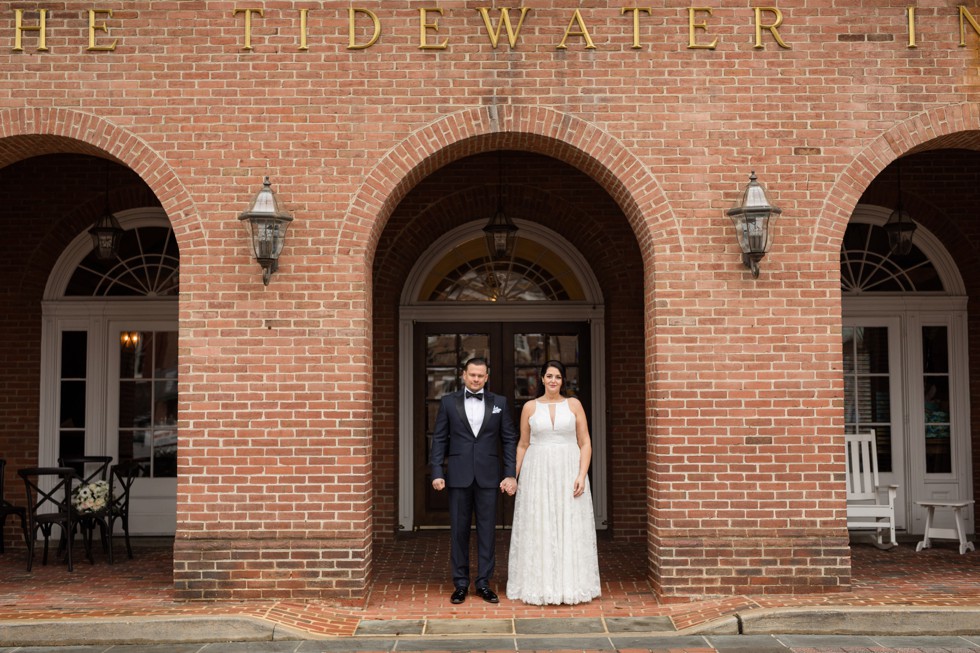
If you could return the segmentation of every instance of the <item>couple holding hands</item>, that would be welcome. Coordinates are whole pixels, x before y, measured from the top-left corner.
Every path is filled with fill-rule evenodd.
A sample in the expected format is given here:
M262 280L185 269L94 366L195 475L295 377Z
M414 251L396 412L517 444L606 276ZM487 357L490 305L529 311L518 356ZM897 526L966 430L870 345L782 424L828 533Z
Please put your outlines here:
M541 368L542 394L523 405L519 435L514 428L507 399L484 390L490 372L486 359L474 358L465 363L462 376L464 389L442 397L435 425L429 461L435 491L448 489L451 532L451 565L454 589L450 599L453 604L464 603L470 587L470 526L475 515L478 559L475 593L490 604L500 601L489 584L494 568L497 494L516 495L510 546L506 597L532 604L575 604L589 601L600 594L595 525L587 473L591 458L591 442L582 403L562 392L566 371L562 363L551 359Z

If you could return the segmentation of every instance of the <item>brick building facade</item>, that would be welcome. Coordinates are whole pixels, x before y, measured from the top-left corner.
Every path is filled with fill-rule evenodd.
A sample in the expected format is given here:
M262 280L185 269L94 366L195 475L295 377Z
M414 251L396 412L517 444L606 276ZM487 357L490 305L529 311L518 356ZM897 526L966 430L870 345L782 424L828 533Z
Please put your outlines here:
M980 417L969 390L980 382L977 253L980 237L973 214L979 177L978 6L936 3L793 1L758 7L744 1L646 6L542 0L504 10L494 2L148 2L70 2L16 2L0 11L0 217L4 235L0 452L7 461L6 494L20 497L15 468L55 462L62 450L150 456L159 474L146 487L146 515L165 515L175 539L175 583L182 598L320 598L357 603L370 587L374 546L439 518L416 468L424 450L430 345L443 336L482 333L502 357L491 378L515 392L513 344L539 332L574 340L597 445L597 513L612 538L646 541L648 575L662 597L841 591L850 586L843 441L845 430L873 424L903 495L903 530L922 532L915 501L927 497L973 498L972 423ZM477 302L438 294L439 283L462 284L466 249L501 201L524 235L527 275L550 273L564 292L530 302ZM744 268L727 210L738 200L753 170L782 212L757 280ZM277 273L265 287L239 217L267 177L293 217ZM898 194L916 221L919 263L896 260L887 279L859 278ZM130 248L147 284L118 281L127 265L91 265L86 230L108 206L135 240ZM152 376L132 375L131 355L113 350L121 328L153 334ZM890 345L869 355L869 370L848 365L853 331ZM922 380L943 378L943 406L933 411ZM74 337L85 343L78 374L66 373ZM947 352L945 372L921 362L925 352ZM179 251L179 293L173 256L162 254L171 238ZM15 546L18 533L8 520L5 541Z

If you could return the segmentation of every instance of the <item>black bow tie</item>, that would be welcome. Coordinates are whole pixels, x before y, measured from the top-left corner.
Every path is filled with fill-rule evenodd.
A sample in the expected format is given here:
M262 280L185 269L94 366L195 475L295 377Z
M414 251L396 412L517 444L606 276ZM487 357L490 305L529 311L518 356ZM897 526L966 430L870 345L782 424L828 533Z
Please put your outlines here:
M482 392L478 393L474 393L466 389L465 394L465 399L473 398L477 399L481 401L483 400L484 396Z

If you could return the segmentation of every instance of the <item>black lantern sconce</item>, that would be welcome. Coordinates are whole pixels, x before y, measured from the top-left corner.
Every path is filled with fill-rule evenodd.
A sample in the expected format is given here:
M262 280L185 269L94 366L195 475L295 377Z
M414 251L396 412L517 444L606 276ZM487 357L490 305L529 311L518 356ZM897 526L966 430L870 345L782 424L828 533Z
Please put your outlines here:
M745 267L751 270L753 278L759 278L759 263L769 250L772 242L771 227L782 210L770 204L763 186L757 182L757 178L753 170L749 182L739 203L727 212L735 227L737 239L742 252L742 260Z
M897 161L898 196L896 209L891 214L883 227L887 234L891 252L906 256L911 250L913 236L917 226L908 212L904 210L902 200L902 190L901 185L902 179L901 160L900 157Z
M114 260L117 256L124 231L115 217L109 210L109 162L105 163L105 207L103 213L89 230L93 243L93 248L98 259L105 261Z
M263 283L267 286L273 273L278 270L278 260L284 245L286 230L294 218L280 206L272 189L270 179L266 176L262 188L256 195L248 209L239 215L239 220L246 221L250 230L253 253L263 270Z
M509 258L513 252L518 228L505 213L503 207L502 184L502 153L498 152L497 207L496 212L490 219L483 229L485 236L487 248L491 259L498 260Z

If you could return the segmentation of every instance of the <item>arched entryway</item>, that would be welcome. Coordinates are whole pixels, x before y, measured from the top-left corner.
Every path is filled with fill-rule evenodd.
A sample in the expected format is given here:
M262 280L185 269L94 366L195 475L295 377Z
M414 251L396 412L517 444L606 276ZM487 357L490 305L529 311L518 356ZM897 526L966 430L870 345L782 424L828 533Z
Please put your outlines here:
M595 444L592 471L598 520L612 537L641 543L647 536L646 466L647 434L645 425L644 371L643 256L621 208L595 180L556 158L521 150L490 151L460 159L420 180L395 209L379 241L374 268L374 347L376 354L374 416L375 539L388 540L395 532L442 525L439 506L425 496L425 442L433 404L458 379L458 367L469 354L489 354L496 362L491 373L491 389L511 397L516 410L533 394L538 356L559 355L573 364L582 398L588 406ZM518 226L518 243L513 256L500 262L489 259L481 230L500 202L502 186L503 209ZM510 523L504 507L499 523Z
M964 501L975 497L977 399L971 389L977 382L980 345L976 336L978 287L977 258L980 247L974 219L980 163L980 154L972 150L977 132L961 132L921 143L888 165L869 184L848 223L841 247L842 323L845 428L850 432L871 427L879 434L878 449L886 475L882 482L898 484L897 523L909 535L922 534L926 515L917 501ZM891 250L882 226L900 202L916 223L911 251L905 254ZM943 527L952 527L951 515L936 513ZM972 533L975 514L965 524Z
M18 151L20 158L0 168L0 191L6 208L2 217L4 232L5 289L1 301L5 335L0 350L7 363L1 378L7 418L0 430L0 446L7 461L6 492L15 498L24 493L15 472L18 468L56 464L59 456L110 453L116 459L141 456L140 442L158 450L156 475L166 478L165 505L146 519L134 521L134 533L174 534L175 508L177 272L179 255L172 224L151 188L134 170L91 145L63 137L17 136L0 141L0 152ZM107 263L95 260L89 228L106 212L114 214L125 230L118 256ZM122 352L117 332L114 347L108 337L110 325L121 325L123 320L147 335L140 348ZM125 396L142 405L150 404L161 424L143 423L140 414L125 411ZM173 334L166 344L150 330ZM8 528L8 543L17 541ZM106 391L112 378L115 392Z

